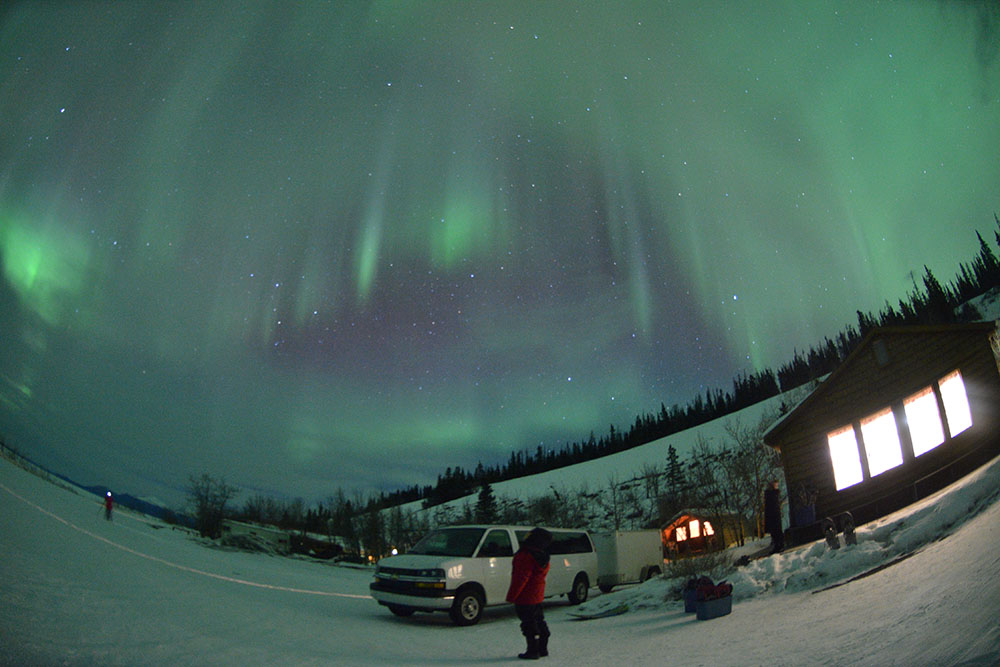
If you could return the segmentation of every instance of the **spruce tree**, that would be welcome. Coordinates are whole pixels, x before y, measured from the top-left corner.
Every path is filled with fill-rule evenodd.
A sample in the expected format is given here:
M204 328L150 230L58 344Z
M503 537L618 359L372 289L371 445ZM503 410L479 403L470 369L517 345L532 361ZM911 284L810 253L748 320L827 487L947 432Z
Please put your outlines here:
M669 493L673 496L679 496L684 485L684 476L683 465L680 461L675 447L671 444L668 448L666 471L666 480Z
M478 495L475 511L475 522L483 524L490 524L495 523L498 514L496 501L491 487L488 483L484 483Z
M990 247L984 240L978 230L976 233L980 246L980 251L977 260L977 264L981 269L981 275L977 276L979 279L981 289L988 289L1000 284L1000 263Z
M947 294L929 268L925 265L925 272L923 280L926 289L925 312L924 316L929 323L944 323L954 321L953 307Z

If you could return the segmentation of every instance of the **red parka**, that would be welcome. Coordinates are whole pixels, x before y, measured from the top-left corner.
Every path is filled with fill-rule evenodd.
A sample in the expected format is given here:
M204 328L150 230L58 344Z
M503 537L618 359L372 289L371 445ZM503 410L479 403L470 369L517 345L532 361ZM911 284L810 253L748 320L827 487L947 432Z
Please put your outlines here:
M513 557L511 582L506 598L508 602L523 605L530 605L543 603L546 576L549 570L549 564L546 559L545 565L541 565L538 558L529 549L520 549Z

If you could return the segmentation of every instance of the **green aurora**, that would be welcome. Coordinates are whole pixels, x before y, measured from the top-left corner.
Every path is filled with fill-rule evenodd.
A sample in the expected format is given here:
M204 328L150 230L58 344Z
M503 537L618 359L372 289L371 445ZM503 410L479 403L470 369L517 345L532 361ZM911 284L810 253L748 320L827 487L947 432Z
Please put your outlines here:
M788 2L174 2L5 3L0 18L0 434L24 453L82 481L175 498L191 474L216 473L243 487L320 499L337 488L387 489L429 482L446 467L505 460L512 449L561 446L730 382L741 371L775 368L868 311L905 297L925 265L946 281L979 249L974 231L990 232L1000 199L1000 10L994 2Z

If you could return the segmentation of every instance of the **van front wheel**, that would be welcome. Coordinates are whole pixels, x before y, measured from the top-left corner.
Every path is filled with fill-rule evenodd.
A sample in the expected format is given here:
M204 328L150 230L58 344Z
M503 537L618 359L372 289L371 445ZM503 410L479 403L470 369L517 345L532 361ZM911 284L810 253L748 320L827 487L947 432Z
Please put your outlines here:
M461 626L469 626L478 623L481 618L483 609L484 601L483 597L475 588L465 588L459 590L456 595L452 606L449 612L451 618L454 624Z
M584 603L587 599L590 585L586 574L580 572L574 580L572 588L568 595L569 602L574 605Z
M389 610L395 615L401 617L408 617L413 615L415 610L410 607L398 605L388 605Z

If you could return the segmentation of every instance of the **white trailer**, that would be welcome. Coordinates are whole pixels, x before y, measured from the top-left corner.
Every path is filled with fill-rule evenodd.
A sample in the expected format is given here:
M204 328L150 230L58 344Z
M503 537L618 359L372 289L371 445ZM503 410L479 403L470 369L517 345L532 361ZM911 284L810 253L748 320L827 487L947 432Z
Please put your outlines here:
M662 573L664 563L661 539L659 530L642 530L638 531L618 531L591 534L598 558L598 576L597 583L601 591L607 593L615 586L626 584L643 582Z

